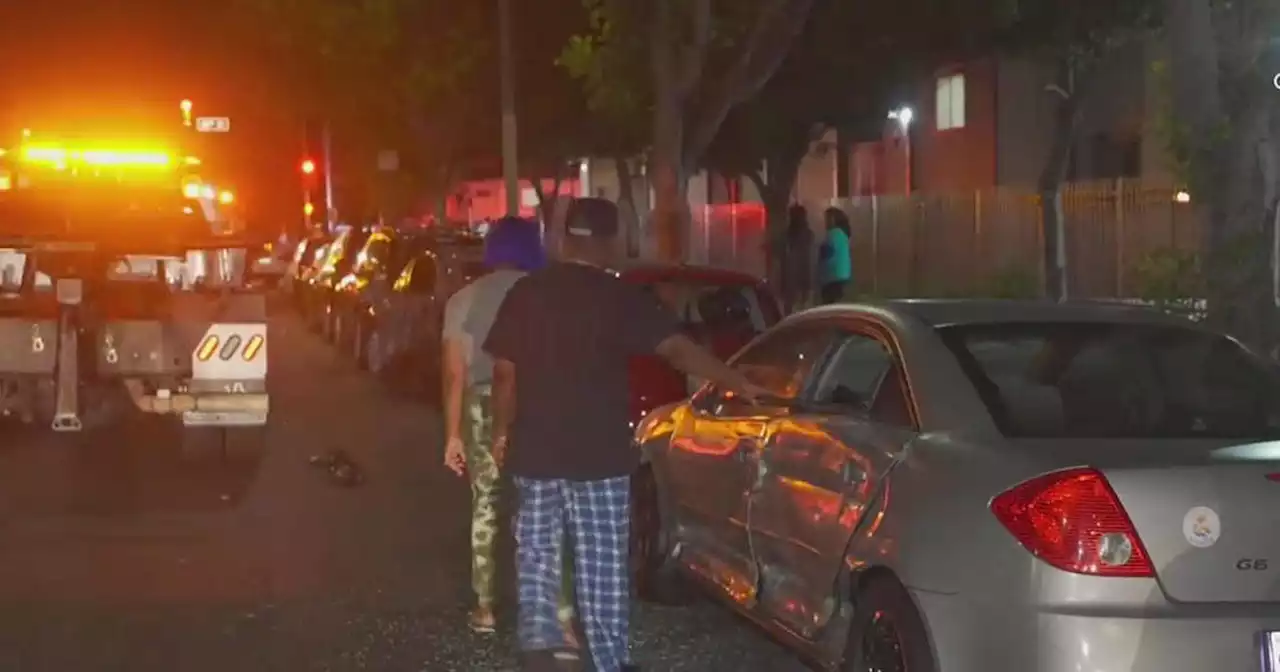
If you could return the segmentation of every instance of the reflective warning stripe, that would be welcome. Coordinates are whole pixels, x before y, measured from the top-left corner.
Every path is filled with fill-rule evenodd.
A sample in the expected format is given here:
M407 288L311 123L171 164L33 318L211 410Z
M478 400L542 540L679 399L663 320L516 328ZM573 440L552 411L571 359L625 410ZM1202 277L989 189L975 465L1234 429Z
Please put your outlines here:
M214 354L218 349L219 343L217 336L208 335L202 342L198 348L196 354L196 358L200 361L207 361L211 359Z
M260 335L253 335L246 345L242 353L242 358L246 361L252 361L259 353L262 347L265 343L264 337Z
M219 358L225 361L229 361L236 353L242 342L241 336L235 335L231 335L227 340L219 352Z

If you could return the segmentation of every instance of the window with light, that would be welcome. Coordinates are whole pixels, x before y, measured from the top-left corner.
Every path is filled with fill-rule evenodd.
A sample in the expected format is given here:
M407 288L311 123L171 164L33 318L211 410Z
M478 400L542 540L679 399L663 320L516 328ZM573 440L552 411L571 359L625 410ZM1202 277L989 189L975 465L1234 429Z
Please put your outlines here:
M965 124L965 78L963 74L955 74L938 78L936 92L936 126L938 130L947 130L963 128Z

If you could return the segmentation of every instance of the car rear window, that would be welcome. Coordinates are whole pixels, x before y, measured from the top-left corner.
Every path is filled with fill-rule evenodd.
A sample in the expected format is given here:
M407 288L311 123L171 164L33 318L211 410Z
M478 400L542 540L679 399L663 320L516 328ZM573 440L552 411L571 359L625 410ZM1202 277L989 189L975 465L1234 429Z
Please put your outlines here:
M1270 439L1280 437L1280 368L1224 336L1188 327L1141 324L1048 322L945 326L937 329L945 344L955 356L998 427L1006 436L1029 438L1117 438L1140 439L1179 438Z
M719 331L742 331L748 333L759 333L776 321L762 307L762 303L752 286L742 285L711 284L676 282L662 282L644 285L644 290L654 294L677 315L686 326Z

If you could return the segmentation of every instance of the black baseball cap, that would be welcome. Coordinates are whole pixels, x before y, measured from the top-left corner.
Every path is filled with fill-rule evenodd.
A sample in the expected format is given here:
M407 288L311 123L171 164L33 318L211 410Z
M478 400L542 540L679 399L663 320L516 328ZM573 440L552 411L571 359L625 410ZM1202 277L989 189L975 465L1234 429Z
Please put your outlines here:
M566 234L576 237L611 238L618 234L620 217L617 205L611 201L602 198L589 197L575 199L569 208L566 218Z

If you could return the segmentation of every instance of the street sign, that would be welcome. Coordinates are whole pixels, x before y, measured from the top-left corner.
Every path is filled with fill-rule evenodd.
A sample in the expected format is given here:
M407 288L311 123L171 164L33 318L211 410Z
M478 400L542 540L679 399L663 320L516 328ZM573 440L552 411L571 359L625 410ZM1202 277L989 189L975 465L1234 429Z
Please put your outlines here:
M198 117L196 120L196 131L203 133L225 133L230 131L231 123L229 117Z
M383 150L378 153L377 160L377 166L379 171L384 172L396 172L399 168L399 159L397 150Z

